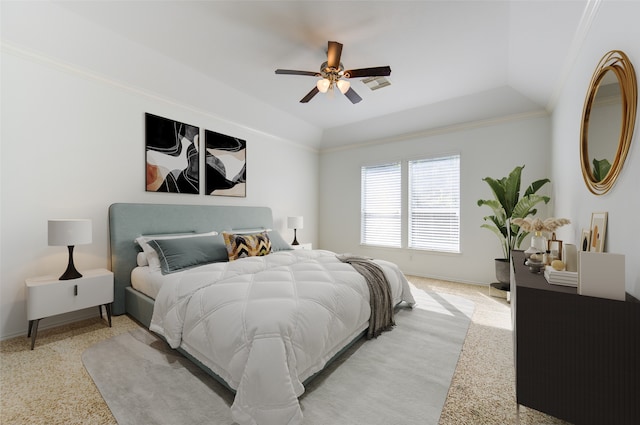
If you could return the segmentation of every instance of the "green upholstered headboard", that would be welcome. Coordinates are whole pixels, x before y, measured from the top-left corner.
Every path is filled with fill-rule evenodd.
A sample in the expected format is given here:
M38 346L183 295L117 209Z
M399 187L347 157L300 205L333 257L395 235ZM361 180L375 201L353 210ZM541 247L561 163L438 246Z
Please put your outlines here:
M113 315L125 314L125 288L131 286L130 280L131 272L137 265L136 258L139 250L134 241L139 235L151 235L173 233L202 232L255 228L273 228L273 219L271 209L266 207L161 204L127 203L115 203L109 207L110 254L111 268L114 274L114 292Z

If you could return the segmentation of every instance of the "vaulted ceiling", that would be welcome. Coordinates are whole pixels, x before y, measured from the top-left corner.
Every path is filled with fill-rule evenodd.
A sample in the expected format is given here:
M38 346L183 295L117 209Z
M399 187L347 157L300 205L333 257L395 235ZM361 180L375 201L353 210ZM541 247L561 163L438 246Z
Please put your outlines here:
M597 7L597 1L482 1L447 1L116 1L63 2L64 7L133 41L181 62L225 84L301 119L330 134L345 128L385 117L410 117L422 122L419 126L434 127L512 114L551 110ZM275 68L317 71L325 60L328 40L343 42L342 61L346 69L389 65L392 70L387 87L372 91L359 79L351 79L352 87L364 100L355 105L337 91L334 95L319 94L306 105L298 101L315 86L317 78L305 76L275 75Z

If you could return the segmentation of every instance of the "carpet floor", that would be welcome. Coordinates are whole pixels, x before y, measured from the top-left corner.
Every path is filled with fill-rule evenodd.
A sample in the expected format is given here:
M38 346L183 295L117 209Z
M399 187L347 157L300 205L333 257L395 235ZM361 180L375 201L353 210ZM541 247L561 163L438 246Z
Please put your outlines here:
M30 351L30 341L26 336L0 341L0 424L28 424L80 424L113 425L117 422L82 363L82 354L90 347L99 342L141 327L126 315L114 317L112 328L105 326L105 322L97 318L39 331L35 350ZM525 407L516 408L514 384L513 347L509 304L503 299L490 296L489 287L456 283L409 276L409 280L418 288L462 296L474 302L475 309L439 421L440 425L522 424L527 425L565 424L567 423Z

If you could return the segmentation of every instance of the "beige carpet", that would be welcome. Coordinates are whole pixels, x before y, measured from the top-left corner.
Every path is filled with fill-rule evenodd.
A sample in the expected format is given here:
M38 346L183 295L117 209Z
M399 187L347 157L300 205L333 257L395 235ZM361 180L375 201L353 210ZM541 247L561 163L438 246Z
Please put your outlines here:
M6 424L116 424L116 422L81 361L82 353L95 343L137 328L137 324L126 316L116 316L111 329L97 318L61 327L39 331L35 350L31 351L28 337L20 337L0 342L0 424ZM490 296L488 287L462 284L410 277L411 282L424 289L455 294L468 298L475 303L475 311L440 419L439 424L444 425L508 424L537 425L566 423L521 406L518 417L515 400L510 306L502 299Z

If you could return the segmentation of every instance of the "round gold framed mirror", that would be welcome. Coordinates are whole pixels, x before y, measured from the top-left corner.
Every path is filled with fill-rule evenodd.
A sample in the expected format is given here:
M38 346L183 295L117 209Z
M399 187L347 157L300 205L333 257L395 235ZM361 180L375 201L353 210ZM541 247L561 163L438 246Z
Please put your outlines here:
M606 194L613 186L621 171L631 143L636 118L637 102L637 85L635 71L627 56L622 51L614 50L604 55L593 74L585 101L582 118L580 152L583 178L589 190L596 195Z

